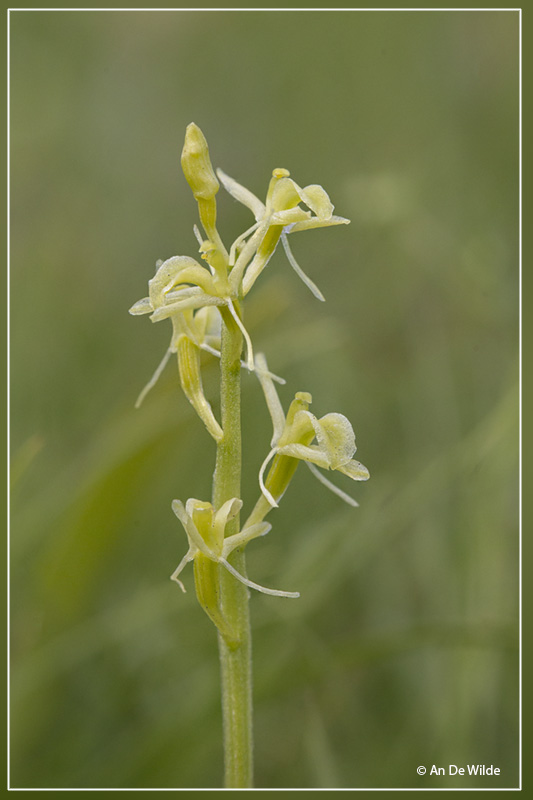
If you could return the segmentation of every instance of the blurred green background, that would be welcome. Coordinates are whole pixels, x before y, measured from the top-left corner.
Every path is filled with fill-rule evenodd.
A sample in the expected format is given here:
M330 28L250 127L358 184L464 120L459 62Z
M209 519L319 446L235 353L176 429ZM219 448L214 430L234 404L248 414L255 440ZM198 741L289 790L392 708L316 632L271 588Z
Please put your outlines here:
M11 13L11 120L12 666L11 735L13 787L217 787L222 771L217 651L213 626L195 601L191 567L185 575L187 596L167 579L186 550L185 534L169 508L172 498L209 497L214 457L212 442L181 393L174 363L137 412L132 405L168 345L171 326L129 316L126 310L145 293L156 259L198 252L192 229L198 212L178 164L185 127L193 119L207 135L214 164L263 196L273 167L287 167L298 184L322 183L350 226L293 236L293 253L328 298L324 305L312 298L279 251L250 296L245 315L257 349L266 351L272 369L288 379L280 394L286 407L296 390L312 391L316 415L338 410L351 418L358 440L358 456L373 475L367 485L336 478L361 504L352 511L301 468L273 520L273 533L249 547L248 574L260 583L302 592L299 601L252 595L257 787L496 787L518 785L517 514L518 425L518 13L510 12L15 12ZM269 448L270 426L257 382L244 375L245 507L256 501L258 467ZM502 778L417 777L417 765L495 764ZM219 229L228 244L253 221L248 210L219 192ZM216 410L217 366L206 357L205 384Z

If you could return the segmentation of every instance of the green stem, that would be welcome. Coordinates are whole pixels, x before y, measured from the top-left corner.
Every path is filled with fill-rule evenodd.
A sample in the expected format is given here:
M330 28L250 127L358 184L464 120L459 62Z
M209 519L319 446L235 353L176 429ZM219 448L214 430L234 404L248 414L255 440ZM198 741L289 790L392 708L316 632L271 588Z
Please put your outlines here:
M253 748L252 715L251 635L249 613L249 593L247 588L233 577L226 569L219 568L220 602L221 611L234 632L236 639L228 641L220 632L218 636L221 670L221 679L225 772L225 788L251 788L253 778L252 753ZM213 487L213 503L216 509L232 497L241 497L241 453L240 388L242 333L227 310L223 315L221 354L221 409L223 440L218 444ZM228 559L241 574L246 575L244 549L236 549ZM229 522L226 528L226 537L239 531L239 517Z

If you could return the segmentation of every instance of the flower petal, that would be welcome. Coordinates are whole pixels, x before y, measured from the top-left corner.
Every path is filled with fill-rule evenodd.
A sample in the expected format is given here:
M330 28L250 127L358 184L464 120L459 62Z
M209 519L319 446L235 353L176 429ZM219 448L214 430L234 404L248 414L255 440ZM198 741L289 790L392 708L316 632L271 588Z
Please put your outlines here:
M292 179L286 176L280 178L274 174L275 181L271 185L272 189L269 202L269 211L278 212L296 207L300 201L299 187Z
M239 498L232 498L224 503L221 507L215 514L213 521L213 526L214 538L221 551L224 539L224 533L227 522L235 517L241 510L243 503Z
M321 448L315 445L305 445L298 443L291 443L278 448L277 453L288 456L316 464L323 468L328 469L330 465L329 460Z
M348 463L356 450L355 437L352 427L349 421L344 415L336 413L327 414L319 420L309 410L301 410L296 413L290 429L290 441L277 449L281 453L310 461L322 467L330 469L337 469ZM298 443L311 427L317 439L317 445L305 445Z
M260 522L243 529L243 530L238 533L225 538L223 544L223 550L222 555L225 559L233 550L246 544L253 539L264 536L271 530L272 526L270 523L264 522Z
M226 301L221 297L207 295L202 292L194 296L190 296L184 299L156 309L150 318L154 323L170 317L174 314L182 311L186 309L193 309L200 308L204 306L218 306L225 305Z
M321 220L327 220L331 218L333 213L334 207L327 193L322 186L315 184L302 188L296 182L289 178L282 178L275 186L272 195L271 205L274 212L281 212L287 209L295 208L301 201Z
M208 294L215 294L213 278L209 270L191 258L179 256L169 259L160 267L153 279L149 280L149 295L154 309L163 305L169 292L177 286L185 284L191 284L199 287Z
M368 469L361 463L355 460L348 461L348 463L338 467L338 470L354 480L365 481L369 479L370 475Z
M319 447L326 453L329 459L331 469L337 469L341 466L349 462L356 450L355 437L352 426L348 419L344 415L337 413L329 413L316 421L314 426Z
M326 191L318 184L307 186L299 191L301 199L316 215L319 219L324 220L331 219L334 208Z
M211 559L215 558L214 554L204 541L198 531L192 519L192 504L201 502L193 499L187 500L187 508L184 507L181 501L176 499L172 501L172 509L184 528L188 538L190 546L195 548Z
M286 226L290 224L294 224L307 221L312 219L310 212L302 209L298 206L292 208L280 210L272 214L270 221L271 225L281 225Z
M299 221L295 222L287 232L287 233L291 233L299 231L330 226L344 224L349 224L351 220L338 216L333 216L327 219L321 219L318 217L312 217L307 220Z
M238 201L250 209L258 222L264 216L266 211L265 206L260 199L255 196L251 191L247 189L221 170L222 169L216 169L217 175L227 192Z
M165 295L165 305L179 301L186 298L195 297L205 293L203 291L199 286L183 286L178 289L170 291Z
M149 282L149 295L154 309L164 303L164 295L174 287L179 281L179 276L184 270L191 269L198 269L207 272L195 259L187 256L175 256L166 260L158 267L154 276Z
M145 297L138 301L128 310L131 315L140 315L150 313L154 310L149 297Z

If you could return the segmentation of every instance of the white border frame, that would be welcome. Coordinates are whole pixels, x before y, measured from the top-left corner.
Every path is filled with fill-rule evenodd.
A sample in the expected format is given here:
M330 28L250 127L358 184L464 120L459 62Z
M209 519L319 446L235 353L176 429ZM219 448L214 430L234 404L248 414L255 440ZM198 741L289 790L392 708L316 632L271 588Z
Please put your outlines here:
M426 791L522 791L523 724L522 719L523 697L523 636L522 523L523 496L522 487L522 393L523 389L522 378L523 338L522 333L523 311L522 276L522 159L523 149L522 126L522 8L491 8L459 7L455 8L429 7L416 8L412 7L398 8L383 7L343 8L308 7L270 8L207 7L165 8L117 8L86 7L82 8L29 7L7 9L7 219L7 343L7 473L8 477L7 500L7 688L7 791L129 791L186 791L190 792L203 791L315 791ZM273 12L286 11L367 12L443 11L450 12L465 11L518 12L519 18L519 236L519 362L520 366L519 385L519 515L520 522L519 537L519 741L519 787L412 787L408 788L358 787L330 789L316 788L251 789L157 788L26 788L10 786L10 682L10 573L9 566L10 544L9 460L10 440L10 408L9 387L10 365L9 342L10 320L10 171L10 16L12 12L49 12L75 11L106 12L112 11L135 12L207 12L242 11Z

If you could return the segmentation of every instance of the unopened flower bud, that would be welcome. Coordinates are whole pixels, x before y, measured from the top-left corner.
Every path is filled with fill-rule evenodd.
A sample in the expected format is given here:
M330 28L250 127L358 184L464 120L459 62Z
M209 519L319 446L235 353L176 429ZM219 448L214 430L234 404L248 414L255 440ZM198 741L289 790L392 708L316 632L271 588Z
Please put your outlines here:
M200 128L194 123L190 123L186 130L185 141L181 157L181 163L183 172L196 200L209 200L214 198L219 188L219 183L211 163L207 142Z

